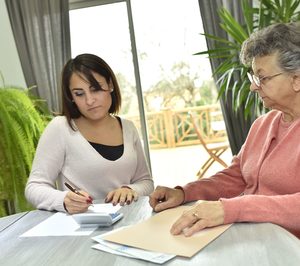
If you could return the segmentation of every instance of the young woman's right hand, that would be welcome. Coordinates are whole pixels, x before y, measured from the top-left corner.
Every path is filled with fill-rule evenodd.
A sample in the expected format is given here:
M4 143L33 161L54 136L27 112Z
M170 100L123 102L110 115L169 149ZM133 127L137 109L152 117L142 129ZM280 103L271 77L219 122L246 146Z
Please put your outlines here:
M67 212L70 214L80 213L85 212L87 211L89 206L92 204L92 200L88 193L81 191L79 192L83 195L79 195L73 192L69 191L66 195L64 199L64 206Z

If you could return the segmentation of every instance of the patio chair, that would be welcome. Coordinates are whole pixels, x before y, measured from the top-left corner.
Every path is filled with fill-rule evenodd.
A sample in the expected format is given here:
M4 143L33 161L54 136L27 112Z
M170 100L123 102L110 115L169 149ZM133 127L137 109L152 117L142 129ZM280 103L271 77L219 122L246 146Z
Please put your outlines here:
M208 153L209 157L206 161L201 167L197 174L198 178L198 179L202 178L209 168L214 162L217 162L221 164L225 169L228 165L219 157L228 149L229 145L228 142L224 142L208 144L205 142L203 138L200 130L198 126L197 125L195 117L192 112L189 112L190 117L195 131L201 144L202 144L207 153Z

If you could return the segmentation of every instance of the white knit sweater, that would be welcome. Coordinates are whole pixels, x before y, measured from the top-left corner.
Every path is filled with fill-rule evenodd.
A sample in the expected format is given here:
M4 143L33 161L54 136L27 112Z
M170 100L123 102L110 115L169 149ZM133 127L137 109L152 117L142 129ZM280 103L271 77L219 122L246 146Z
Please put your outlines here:
M115 161L108 160L101 156L78 131L73 131L69 126L64 116L57 116L48 125L40 138L33 163L31 172L26 186L25 193L27 200L39 209L65 211L63 205L63 201L68 189L64 186L64 182L68 182L78 189L88 192L93 199L104 199L107 193L124 185L128 186L135 190L141 196L150 194L153 190L153 181L150 175L141 143L136 129L132 122L121 118L123 134L124 151L122 156Z

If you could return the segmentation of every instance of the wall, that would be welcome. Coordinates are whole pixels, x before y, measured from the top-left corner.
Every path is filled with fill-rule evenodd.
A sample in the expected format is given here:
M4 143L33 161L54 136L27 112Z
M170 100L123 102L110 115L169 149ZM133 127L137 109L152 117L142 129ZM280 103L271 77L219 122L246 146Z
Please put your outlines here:
M22 70L19 58L14 39L11 27L5 2L5 0L0 0L0 31L1 35L0 48L0 71L4 77L4 81L6 85L11 85L25 88L26 84ZM3 87L2 80L0 80L0 87Z

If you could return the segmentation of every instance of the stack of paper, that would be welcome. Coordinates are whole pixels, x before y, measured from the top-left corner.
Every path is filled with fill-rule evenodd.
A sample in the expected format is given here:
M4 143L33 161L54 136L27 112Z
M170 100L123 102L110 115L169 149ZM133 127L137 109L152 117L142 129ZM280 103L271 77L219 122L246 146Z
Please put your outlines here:
M93 238L96 242L100 243L92 247L115 254L146 260L157 263L163 263L171 259L177 255L187 257L191 257L228 229L232 225L223 225L211 228L204 229L190 237L186 237L182 234L178 235L173 235L170 233L170 229L173 223L181 216L184 211L189 209L191 206L182 206L175 208L166 210L150 217L150 218L137 224L121 228Z
M179 206L179 207L166 210L152 216L148 219L119 231L113 231L104 237L105 240L119 244L156 252L159 252L167 254L173 254L186 257L191 257L208 244L219 236L228 229L231 225L223 225L211 228L204 229L196 233L190 237L186 237L182 234L178 235L173 235L170 233L170 229L176 220L181 216L183 212L192 207L188 206Z
M112 232L107 232L107 233L91 238L95 241L99 243L100 244L93 245L92 248L114 254L128 257L132 258L145 260L148 261L159 264L162 264L171 259L175 257L175 255L166 254L162 253L149 251L137 248L127 246L110 242L103 239L106 235L110 234ZM123 227L115 230L113 231L115 232L123 229Z

